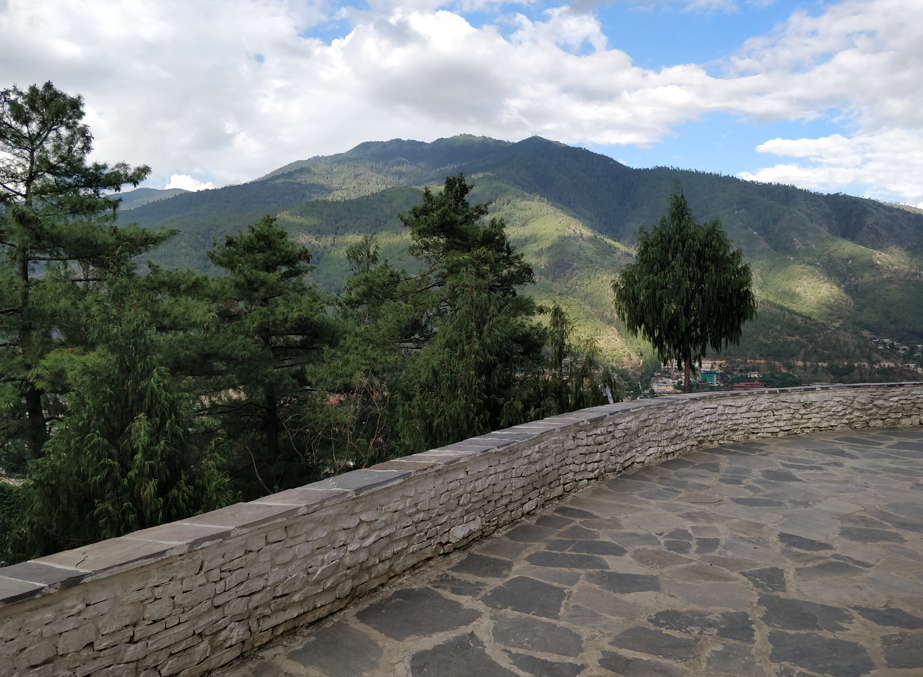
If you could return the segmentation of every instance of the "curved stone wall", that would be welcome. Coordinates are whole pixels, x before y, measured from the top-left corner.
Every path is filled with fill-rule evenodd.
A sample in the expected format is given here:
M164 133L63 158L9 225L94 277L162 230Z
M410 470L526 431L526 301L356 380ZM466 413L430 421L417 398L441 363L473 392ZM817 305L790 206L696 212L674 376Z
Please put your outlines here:
M188 519L6 568L0 569L0 675L199 675L217 667L291 629L326 616L423 561L496 531L566 492L576 490L599 477L658 462L700 448L761 437L791 435L841 428L920 425L923 408L923 383L822 387L683 395L592 408L507 429Z

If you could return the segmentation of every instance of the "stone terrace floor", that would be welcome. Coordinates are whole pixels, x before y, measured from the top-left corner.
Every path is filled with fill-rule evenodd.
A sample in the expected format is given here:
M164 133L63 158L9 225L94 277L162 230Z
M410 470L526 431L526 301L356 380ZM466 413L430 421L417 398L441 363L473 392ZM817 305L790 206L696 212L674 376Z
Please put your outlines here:
M445 557L315 625L277 641L219 672L223 677L302 675L322 676L505 677L528 675L567 677L598 675L648 676L723 675L769 677L923 675L923 429L878 429L748 442L706 450L628 475L596 483L505 531Z

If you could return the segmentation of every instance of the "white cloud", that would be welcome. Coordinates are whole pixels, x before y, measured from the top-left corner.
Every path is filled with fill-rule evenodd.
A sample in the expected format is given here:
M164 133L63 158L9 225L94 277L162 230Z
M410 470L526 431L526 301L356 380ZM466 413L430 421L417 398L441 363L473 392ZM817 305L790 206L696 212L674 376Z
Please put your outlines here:
M923 138L918 134L899 129L884 129L872 134L859 133L851 137L835 135L818 139L774 139L756 147L759 152L802 159L806 161L799 164L781 164L761 169L754 174L744 173L740 178L759 181L785 183L818 190L839 191L858 185L864 186L868 195L877 197L898 196L912 203L923 199Z
M817 119L833 108L846 133L815 139L773 139L759 146L757 151L801 160L741 174L743 178L761 181L775 181L824 190L860 189L872 197L918 201L923 195L923 92L917 85L923 72L923 4L914 0L852 0L831 6L816 18L798 11L770 37L749 39L738 57L732 60L732 74L743 79L764 80L774 85L770 92L740 107L753 117L764 119Z
M169 182L164 189L180 189L188 191L198 191L216 188L212 182L202 182L188 175L172 174Z
M764 91L762 96L741 107L756 116L813 118L828 108L843 109L854 124L870 126L920 124L920 112L923 108L923 90L916 86L923 68L923 4L915 0L849 0L831 6L821 15L814 17L798 10L771 35L748 40L738 56L731 59L729 74L736 82L744 75L751 75Z
M564 6L547 10L543 13L548 19L544 22L532 22L522 15L516 15L510 22L520 27L510 38L513 44L537 46L554 44L566 48L570 51L577 51L585 41L596 50L605 50L608 38L602 33L598 20L586 14L574 12Z
M551 8L538 19L508 14L475 28L453 8L497 8L500 0L464 0L449 6L442 0L370 0L366 9L331 10L323 0L122 1L10 0L0 16L0 83L26 85L52 79L62 90L84 94L99 159L152 165L156 185L165 185L172 174L208 176L217 184L246 181L291 161L344 150L362 141L400 137L424 140L466 132L516 140L535 133L574 144L650 146L674 132L681 123L720 111L751 122L810 120L837 114L842 133L819 139L767 141L760 149L792 160L747 174L757 180L786 176L806 187L840 185L845 181L892 191L914 202L923 174L917 161L923 105L923 3L918 0L850 0L821 6L819 16L798 12L768 36L750 39L717 77L695 64L679 64L656 71L635 66L628 54L612 46L595 16L563 7ZM338 17L349 21L348 35L329 43L303 36L306 30ZM690 0L695 5L730 8L724 0Z

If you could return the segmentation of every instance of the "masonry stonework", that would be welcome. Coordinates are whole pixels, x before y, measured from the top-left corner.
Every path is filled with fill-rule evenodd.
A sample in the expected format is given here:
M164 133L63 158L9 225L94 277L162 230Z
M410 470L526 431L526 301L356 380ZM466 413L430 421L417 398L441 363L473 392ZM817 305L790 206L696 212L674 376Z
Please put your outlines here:
M920 425L923 408L923 384L875 384L676 396L597 407L518 426L191 518L32 561L0 569L0 677L18 675L193 676L210 671L292 629L318 620L428 559L449 552L512 523L563 494L585 487L590 481L711 446L762 437L791 435L843 428Z

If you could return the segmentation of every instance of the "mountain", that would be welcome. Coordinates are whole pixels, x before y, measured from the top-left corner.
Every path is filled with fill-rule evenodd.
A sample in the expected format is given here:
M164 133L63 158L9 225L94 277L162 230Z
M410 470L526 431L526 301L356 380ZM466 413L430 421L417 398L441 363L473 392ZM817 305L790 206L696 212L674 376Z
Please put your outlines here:
M763 318L747 328L742 346L728 353L739 358L818 361L866 359L871 343L858 332L914 344L923 342L923 213L840 194L824 195L787 186L751 183L732 177L668 168L632 169L600 154L535 137L516 143L471 136L458 136L429 143L401 140L364 143L344 153L292 163L250 183L194 193L186 193L134 207L120 218L147 226L176 228L180 235L155 254L159 263L209 270L205 252L212 243L271 213L313 251L316 284L327 292L339 291L348 273L344 246L365 233L376 233L385 259L411 270L415 262L406 255L407 238L397 216L419 203L422 186L440 187L446 175L463 173L476 183L475 200L491 203L491 212L506 219L510 235L533 264L537 280L530 292L543 301L557 296L584 322L585 330L599 339L606 353L617 359L640 355L645 345L620 333L611 308L609 282L630 256L640 227L651 227L666 210L670 193L679 180L694 214L702 221L717 217L752 267Z
M147 188L138 188L133 190L119 193L111 196L120 200L120 211L135 209L149 203L169 198L189 192L183 189L176 188L163 190Z

